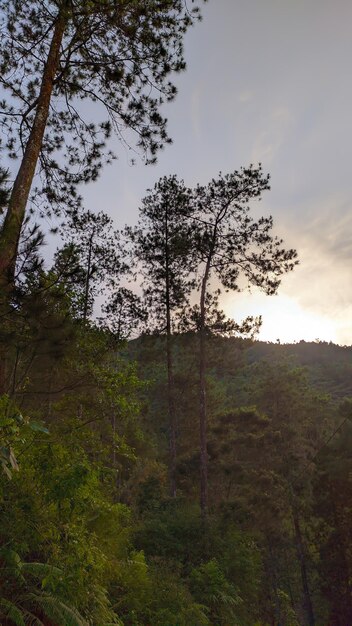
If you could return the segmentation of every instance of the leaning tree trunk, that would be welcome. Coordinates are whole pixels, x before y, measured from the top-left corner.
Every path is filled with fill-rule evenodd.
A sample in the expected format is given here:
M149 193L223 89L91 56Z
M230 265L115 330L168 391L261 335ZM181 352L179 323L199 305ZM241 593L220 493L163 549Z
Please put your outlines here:
M0 294L4 296L13 283L19 241L29 195L39 156L46 127L55 77L59 63L60 49L66 24L64 5L58 14L44 70L34 119L20 167L15 180L10 197L7 211L0 236Z

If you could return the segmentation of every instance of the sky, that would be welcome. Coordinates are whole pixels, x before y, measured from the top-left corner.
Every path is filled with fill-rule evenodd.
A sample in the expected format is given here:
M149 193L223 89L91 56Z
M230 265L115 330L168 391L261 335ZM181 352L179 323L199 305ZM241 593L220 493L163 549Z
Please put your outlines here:
M266 192L261 203L253 208L255 215L273 215L275 233L284 239L286 246L297 248L300 264L293 273L283 278L278 295L269 298L257 291L224 295L222 304L227 314L238 321L248 315L262 315L264 320L259 339L284 342L322 340L348 345L352 344L352 210L352 157L351 118L352 84L350 65L352 57L352 3L348 0L210 0L203 10L204 20L189 31L185 42L186 72L175 79L179 92L175 101L164 109L173 143L160 152L157 166L145 166L139 158L133 167L130 162L132 155L116 142L117 162L104 170L99 180L84 191L86 207L92 210L104 210L114 217L117 227L137 222L139 201L161 176L175 173L189 185L206 183L220 171L224 173L261 161L264 172L271 173L271 190Z

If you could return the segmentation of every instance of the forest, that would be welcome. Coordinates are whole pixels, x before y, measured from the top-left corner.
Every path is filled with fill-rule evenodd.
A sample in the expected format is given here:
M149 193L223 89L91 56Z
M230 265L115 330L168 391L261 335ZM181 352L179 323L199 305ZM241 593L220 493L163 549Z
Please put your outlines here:
M270 191L270 177L260 164L251 164L190 188L176 173L161 177L140 201L138 223L117 226L109 214L85 209L81 186L96 181L102 168L116 159L109 149L109 137L116 132L121 143L134 142L149 164L169 140L162 106L177 94L169 76L184 70L183 41L186 31L200 19L200 2L114 0L0 0L3 38L0 42L1 143L0 194L0 620L1 626L347 626L352 625L351 551L352 441L352 347L320 341L285 344L258 341L261 316L237 320L227 318L222 308L222 295L258 289L269 296L277 293L283 276L294 271L299 261L297 250L285 246L270 215L257 217L260 199ZM107 117L99 123L89 121L87 102ZM50 259L45 246L49 237L55 240L55 252Z

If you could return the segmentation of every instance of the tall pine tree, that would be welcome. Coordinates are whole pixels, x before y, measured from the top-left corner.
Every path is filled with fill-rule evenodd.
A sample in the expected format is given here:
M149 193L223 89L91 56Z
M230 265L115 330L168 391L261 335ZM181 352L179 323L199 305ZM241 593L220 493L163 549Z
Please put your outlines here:
M24 3L17 0L0 0L1 37L0 46L0 82L5 96L1 102L1 131L10 157L19 159L0 235L0 285L3 290L13 281L19 239L34 176L37 171L43 182L35 187L32 201L46 200L46 210L61 210L63 206L78 206L77 184L95 180L105 159L110 160L113 155L104 151L106 142L113 130L124 143L129 145L128 130L137 135L137 146L144 154L147 162L154 162L157 151L169 140L166 130L166 121L160 113L160 105L175 98L176 89L169 79L170 74L183 70L185 66L182 41L184 33L199 15L197 7L188 7L184 0L153 0L146 2L131 0L93 0L86 2L79 0L30 0ZM87 118L81 105L82 100L97 103L99 112L106 113L98 124Z
M200 395L199 415L200 423L200 497L202 513L205 517L208 506L208 481L206 375L206 308L212 281L218 281L227 291L232 290L238 291L245 287L252 285L258 287L269 295L275 294L280 284L280 276L294 268L297 255L295 250L282 248L283 241L272 234L273 221L271 217L263 217L256 221L249 215L250 208L249 203L254 199L260 199L262 192L269 189L269 177L263 174L261 167L251 166L227 175L221 175L205 186L198 186L194 194L195 212L193 216L195 232L195 245L198 257L199 321L200 354L199 359Z
M170 456L170 482L172 495L176 496L176 412L174 392L174 372L172 352L172 336L175 313L185 304L186 298L192 286L190 279L191 270L192 244L189 219L192 213L191 192L174 175L161 179L143 201L140 211L140 219L137 227L126 229L133 246L132 255L140 265L144 298L145 302L149 309L150 327L166 335L167 388Z

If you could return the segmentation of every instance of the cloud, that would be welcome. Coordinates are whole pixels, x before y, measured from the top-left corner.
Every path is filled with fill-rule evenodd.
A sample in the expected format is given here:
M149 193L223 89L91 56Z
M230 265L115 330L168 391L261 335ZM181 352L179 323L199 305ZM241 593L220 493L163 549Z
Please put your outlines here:
M334 324L335 330L334 336L335 340L345 344L352 342L352 283L351 279L352 261L352 214L346 212L346 202L343 196L336 194L321 202L319 211L317 207L311 207L310 214L306 212L306 218L288 225L291 241L296 237L300 263L299 267L291 274L284 278L280 293L296 301L299 306L309 314L318 315L330 320Z
M335 322L329 317L316 312L308 311L297 303L295 299L283 294L270 297L258 291L251 293L246 293L227 295L224 299L223 305L227 315L234 318L238 321L250 315L261 315L263 322L258 338L262 340L275 342L278 338L281 342L290 343L302 340L313 341L317 339L328 341L332 340L339 341L340 337L337 331Z
M238 97L239 102L245 104L251 102L254 98L254 92L250 90L243 90L245 91L241 91Z
M224 296L223 303L227 313L239 319L248 315L262 315L264 321L260 338L266 340L274 341L278 338L282 341L314 340L318 338L327 341L331 340L344 345L350 345L352 341L352 214L346 193L339 191L325 197L320 196L313 202L306 200L300 204L294 204L275 219L276 226L275 230L283 237L286 247L297 247L300 261L300 265L291 273L284 276L277 296L269 298L258 292ZM263 205L259 209L263 215L268 213Z
M270 167L274 159L278 158L280 152L282 148L287 142L287 138L291 131L294 119L288 107L282 105L278 105L271 109L261 122L260 126L254 138L254 144L252 149L251 160L254 162L264 162L266 167Z

